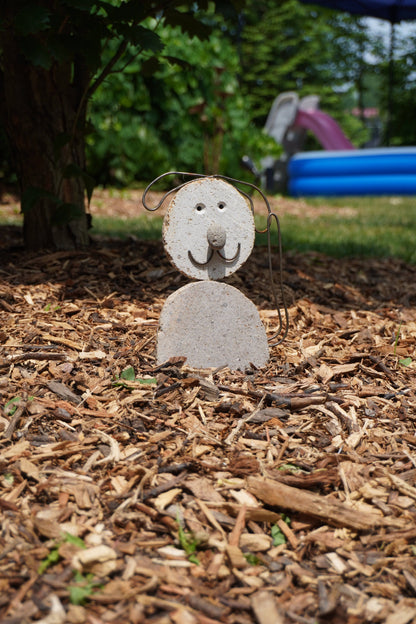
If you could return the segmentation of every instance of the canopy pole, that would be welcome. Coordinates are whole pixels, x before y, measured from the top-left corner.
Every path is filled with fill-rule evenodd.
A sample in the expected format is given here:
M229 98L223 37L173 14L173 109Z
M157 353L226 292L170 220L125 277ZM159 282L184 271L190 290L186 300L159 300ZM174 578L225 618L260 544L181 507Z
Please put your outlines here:
M394 21L391 20L389 57L388 76L388 86L387 109L386 134L386 146L390 145L392 129L392 119L394 96L395 78L394 57L396 33L396 25Z

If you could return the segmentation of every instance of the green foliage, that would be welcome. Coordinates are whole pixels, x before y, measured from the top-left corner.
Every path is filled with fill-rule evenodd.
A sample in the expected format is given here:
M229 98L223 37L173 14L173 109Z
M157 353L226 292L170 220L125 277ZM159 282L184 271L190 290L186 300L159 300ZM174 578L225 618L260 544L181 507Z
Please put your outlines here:
M287 540L285 536L281 530L278 525L273 525L271 529L271 536L273 540L273 546L277 546L280 545L285 544Z
M93 574L89 573L85 575L78 571L75 571L74 574L75 585L71 585L68 587L70 602L75 605L83 605L92 594L97 587L101 587L101 585L93 581Z
M21 398L19 397L14 397L11 399L5 404L4 409L4 413L9 416L12 416L15 412L16 411L21 400Z
M124 369L120 375L120 378L129 381L134 381L135 379L135 372L133 367L131 366L130 366L125 369Z
M200 0L99 0L93 3L82 0L38 0L35 4L30 0L3 0L0 16L0 84L16 84L16 88L4 89L5 101L0 113L19 166L20 181L24 195L24 211L26 244L35 248L51 243L71 247L85 245L88 241L83 196L85 189L89 200L92 190L92 180L83 170L87 124L87 105L92 96L112 72L121 72L137 58L143 65L143 74L155 72L165 45L157 29L173 28L189 37L207 37L211 29L210 21L201 19L206 14L213 11L216 1ZM122 118L117 138L125 147L121 155L121 162L109 163L116 179L128 180L129 172L123 160L137 161L137 143L130 141L131 135L123 130L130 125L131 115L126 119ZM150 145L154 125L148 133L141 160L145 163L160 144L162 157L165 150L157 135L157 145ZM38 151L39 159L33 157L30 141L21 138L29 132L33 134L32 143L39 136L45 139ZM24 133L10 118L13 109L15 118L25 118ZM79 220L76 235L65 226L73 219ZM36 198L33 189L33 180L40 180ZM220 6L229 4L232 0L217 0ZM104 160L109 161L109 149L105 147ZM35 227L37 218L41 223L39 230ZM136 165L133 176L138 175Z
M393 353L396 354L396 352L398 344L400 337L402 322L400 322L398 329L396 333L395 340L394 344Z
M56 543L55 547L51 550L45 559L43 559L38 568L38 574L40 575L44 573L48 568L56 563L60 560L59 547L64 543L70 543L75 545L82 549L86 548L84 541L82 539L67 532L65 532L60 540Z
M286 463L279 466L278 470L282 471L286 471L289 472L293 474L297 474L302 472L302 469L295 465L290 463Z
M44 310L46 312L52 311L54 312L60 310L61 308L59 305L55 305L53 308L51 303L49 303L45 305Z
M44 573L48 568L58 562L60 558L59 552L59 548L57 547L50 551L50 552L47 556L40 564L38 568L38 574L40 575Z
M199 560L195 554L200 543L193 533L189 532L185 532L178 520L178 537L180 545L187 555L189 561L198 565L200 564Z
M121 373L119 378L115 381L113 383L114 386L120 386L129 389L134 381L144 385L152 385L157 383L157 379L152 377L148 378L136 378L135 371L132 366L127 366Z
M309 7L301 4L296 0L287 0L277 3L272 0L250 0L244 13L244 25L239 35L242 39L241 50L241 84L242 90L254 109L256 122L263 125L273 100L280 93L286 91L295 91L304 95L316 92L322 97L327 93L331 93L334 86L334 78L330 71L330 46L331 30L323 20L317 19Z
M198 36L206 36L206 30L198 19L197 4L186 0L166 0L161 2L149 1L127 0L123 2L116 0L100 0L94 3L83 0L66 0L53 3L47 0L35 4L29 0L22 0L17 3L13 0L3 0L0 28L14 32L21 49L29 62L49 71L55 63L77 62L77 58L84 60L92 72L100 71L103 67L103 53L110 39L123 43L122 54L129 44L137 48L139 52L160 53L164 46L156 30L159 21L178 25L182 30ZM154 20L151 26L143 25L143 21L151 16Z
M101 184L129 185L151 179L168 170L186 170L209 173L221 172L237 178L252 179L240 166L241 157L248 153L258 165L265 155L279 156L279 147L261 131L273 100L282 91L295 90L301 97L313 93L320 96L321 108L332 115L357 147L370 137L366 126L349 112L355 106L377 106L385 111L387 104L388 54L382 38L372 35L361 18L301 3L297 0L246 0L237 4L232 0L198 0L102 0L92 3L87 0L18 0L3 0L0 18L0 75L6 69L5 55L13 41L30 65L36 67L46 76L59 76L63 105L62 116L71 107L74 115L52 138L54 155L48 154L59 174L42 178L54 180L55 188L24 188L22 206L24 214L48 202L54 210L51 225L62 226L83 216L83 206L76 206L77 199L63 199L62 186L72 184L84 187L89 201L95 181ZM392 121L392 144L416 144L416 119L414 114L416 37L398 38L399 48L395 65L395 102ZM0 134L0 177L11 176L7 146ZM81 159L70 162L77 141L88 149L88 175ZM310 134L307 148L320 147Z
M4 473L3 476L5 482L9 485L13 485L15 479L13 474L11 473Z
M274 98L280 91L295 90L301 94L318 93L321 99L321 106L333 115L356 145L364 143L369 134L360 120L344 111L346 96L335 90L349 81L352 85L363 84L362 58L372 42L358 19L323 10L317 12L293 0L285 0L277 5L273 0L248 0L238 20L228 20L212 12L203 18L211 27L211 34L203 41L189 37L172 20L159 23L158 34L164 47L157 59L144 55L137 57L132 49L126 52L125 59L130 60L126 70L112 75L97 91L91 105L91 120L96 132L88 138L88 156L91 169L99 183L126 185L150 179L167 170L187 170L210 173L217 172L247 179L247 175L240 167L241 156L248 153L257 164L266 155L279 156L279 147L260 131ZM308 147L319 147L310 135ZM110 45L108 54L115 54ZM145 24L151 28L151 20Z
M88 203L90 203L93 191L95 184L95 180L85 171L80 167L74 163L69 163L63 170L63 178L68 179L74 178L77 179L82 179L87 195Z
M383 106L386 110L390 96L392 100L390 134L390 145L416 145L416 122L415 109L416 87L416 26L415 35L403 39L397 37L396 59L392 69L387 58L382 62L379 69L382 80L382 95ZM391 91L389 95L388 84L391 83Z
M273 541L273 546L277 546L282 544L286 544L287 540L284 534L280 528L277 524L274 524L271 528L271 534ZM290 525L290 518L282 513L282 518L286 524Z
M124 72L112 75L97 91L91 103L90 113L95 132L88 137L88 161L94 176L100 184L114 183L124 185L150 179L167 170L186 170L210 173L220 171L239 178L245 175L240 166L241 157L247 152L257 159L271 152L278 153L277 145L252 124L250 111L238 85L239 59L236 49L224 32L225 25L220 16L211 13L211 34L204 40L187 37L178 26L160 25L158 32L164 45L164 53L150 65L147 56L133 57Z
M368 139L368 131L361 121L349 114L348 109L360 103L360 94L366 86L368 71L364 77L364 56L373 45L368 32L357 17L350 17L342 13L300 4L297 0L287 0L277 3L272 0L248 0L244 26L239 34L242 40L241 49L241 62L243 70L241 76L241 88L252 106L256 123L263 126L274 97L285 91L296 91L300 97L312 94L320 96L320 107L334 117L340 124L347 136L358 146ZM319 149L320 145L310 133L307 148Z

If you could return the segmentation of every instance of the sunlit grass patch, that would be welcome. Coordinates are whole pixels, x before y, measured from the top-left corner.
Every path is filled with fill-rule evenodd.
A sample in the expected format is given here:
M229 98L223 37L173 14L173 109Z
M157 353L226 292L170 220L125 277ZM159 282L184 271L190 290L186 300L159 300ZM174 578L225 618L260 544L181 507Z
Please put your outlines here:
M130 235L143 240L157 240L161 238L161 234L163 218L158 216L139 215L141 216L126 219L121 217L108 217L94 216L92 224L91 234L103 237L107 237L128 238Z
M21 225L23 220L23 216L20 212L20 208L17 205L13 207L8 207L7 210L0 206L0 225Z
M416 197L342 197L340 198L308 198L306 202L301 200L279 216L281 226L283 247L284 251L294 250L299 252L316 251L335 257L396 257L416 265ZM91 235L100 238L126 238L132 236L138 239L160 240L163 219L160 215L146 214L130 217L126 215L93 215ZM0 207L0 225L21 225L22 218L17 206ZM256 226L262 230L267 222L265 217L256 214ZM259 233L256 237L256 245L267 245L267 236ZM275 224L273 224L272 242L276 244ZM130 199L129 191L125 191L123 197Z
M416 265L416 198L410 197L391 198L385 197L365 197L361 198L320 198L308 199L307 205L320 208L316 213L312 212L304 217L291 214L283 214L280 218L283 246L285 250L309 251L318 251L334 257L356 256L369 257L397 257ZM259 217L257 220L260 227L265 227L265 218ZM264 235L257 235L258 244L264 244ZM274 234L272 241L277 242Z

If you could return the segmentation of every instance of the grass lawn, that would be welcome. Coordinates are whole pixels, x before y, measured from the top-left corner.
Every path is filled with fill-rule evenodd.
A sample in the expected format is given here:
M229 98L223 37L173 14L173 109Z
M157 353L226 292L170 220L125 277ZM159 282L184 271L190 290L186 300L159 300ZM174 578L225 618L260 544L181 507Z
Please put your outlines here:
M353 198L308 198L307 203L312 209L304 218L300 215L284 214L281 219L282 236L284 248L302 251L316 250L335 257L355 256L362 257L397 257L416 265L416 197L410 197L355 197Z
M343 198L310 198L306 200L291 200L291 208L279 211L279 198L274 204L273 208L280 218L284 250L311 251L319 251L333 257L357 256L380 257L397 257L416 265L416 197L345 197ZM92 233L102 236L112 236L125 237L131 235L144 239L160 239L163 217L145 214L130 218L94 216ZM256 215L256 223L259 229L265 228L265 217ZM257 235L256 244L266 244L266 235ZM275 236L271 239L276 242Z
M276 197L272 199L272 208L280 218L284 250L309 251L318 251L334 257L398 257L409 263L416 264L416 197L358 197L293 199ZM106 200L97 199L93 212L93 226L91 233L97 236L125 238L132 235L140 239L160 239L163 217L157 214L145 213L137 209L137 191L115 191L110 191L108 198L117 209L117 201L131 202L132 208L120 212L115 209L106 209ZM0 204L0 224L22 223L16 206L6 211ZM260 230L265 227L265 216L256 215L256 224ZM266 244L266 235L257 235L257 244ZM274 244L277 239L273 236Z
M160 239L162 230L163 217L154 215L143 214L138 216L129 218L117 216L112 217L108 216L93 215L93 226L91 230L91 235L97 235L101 237L112 237L125 238L132 236L146 240L156 240Z

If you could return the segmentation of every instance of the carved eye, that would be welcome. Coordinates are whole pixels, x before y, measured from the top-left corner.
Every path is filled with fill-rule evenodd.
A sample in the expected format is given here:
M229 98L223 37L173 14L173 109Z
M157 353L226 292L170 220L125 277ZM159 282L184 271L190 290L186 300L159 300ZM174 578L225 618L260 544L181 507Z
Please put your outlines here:
M218 209L220 210L224 210L226 206L225 202L219 202L218 205Z
M200 203L195 206L195 210L200 213L204 211L205 209L205 205L201 203Z

